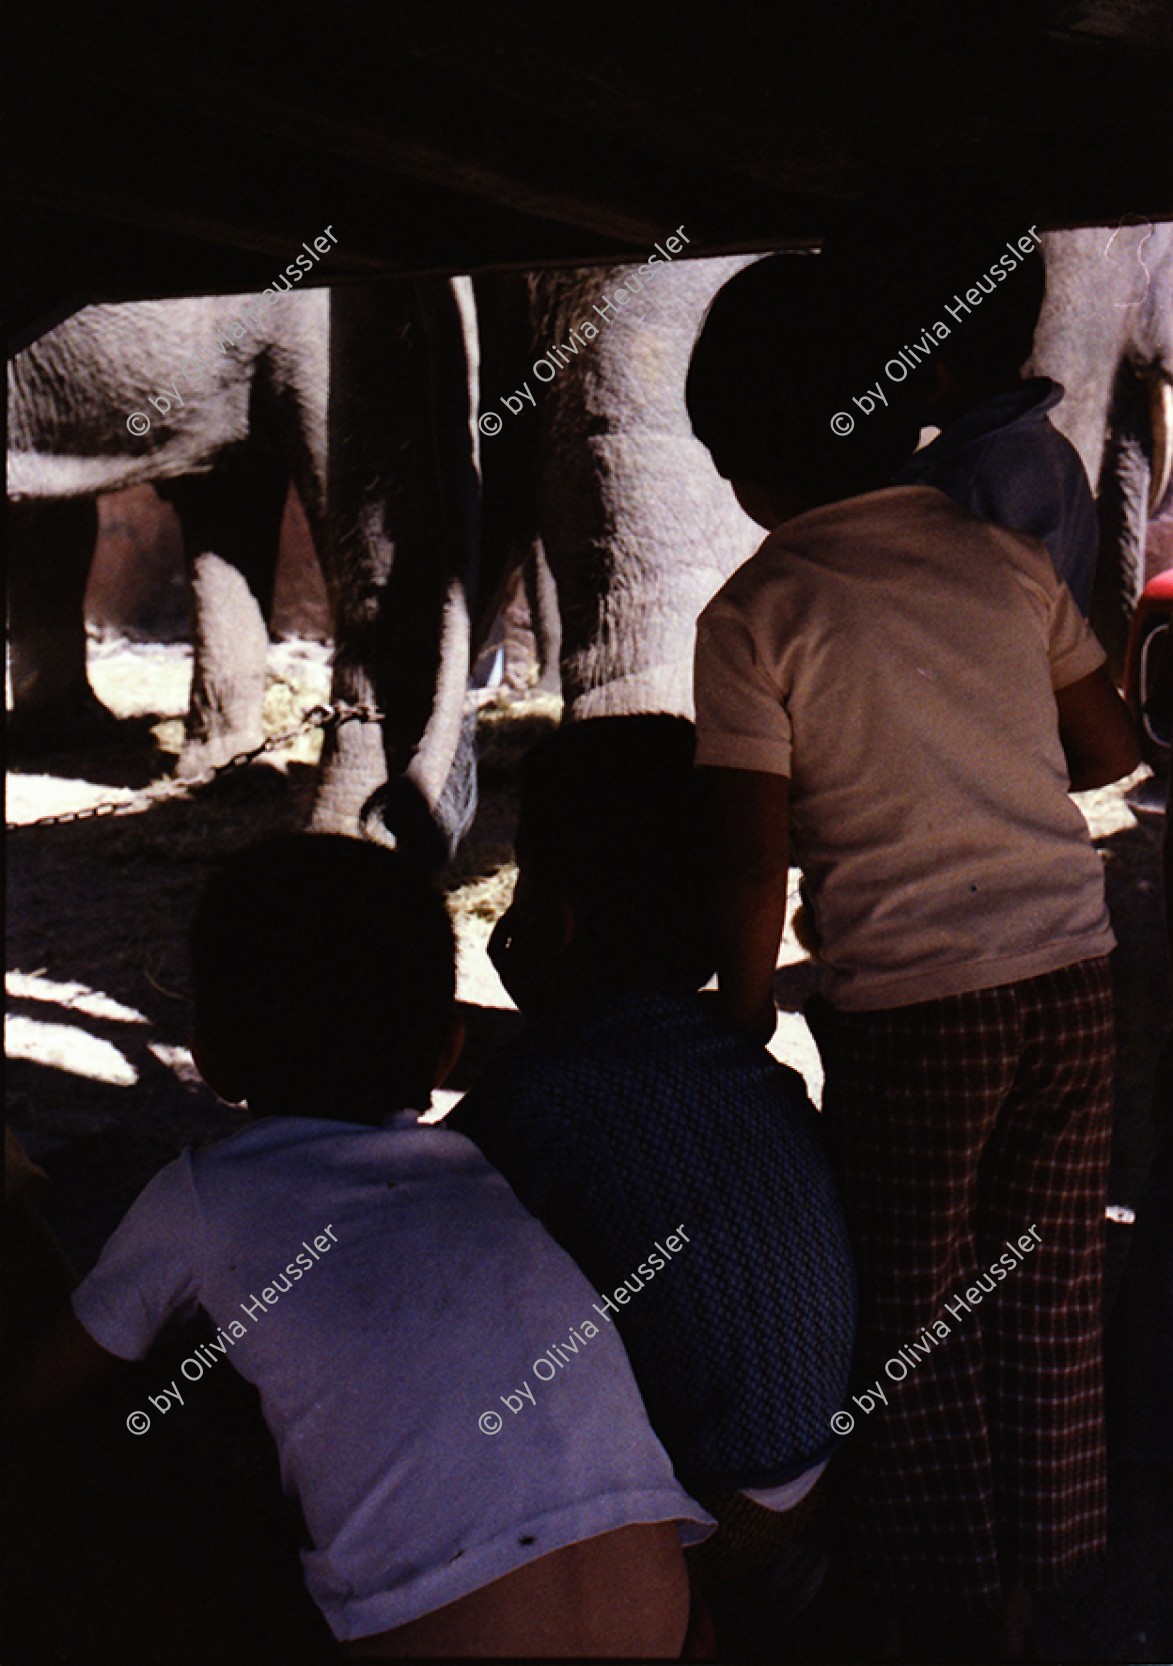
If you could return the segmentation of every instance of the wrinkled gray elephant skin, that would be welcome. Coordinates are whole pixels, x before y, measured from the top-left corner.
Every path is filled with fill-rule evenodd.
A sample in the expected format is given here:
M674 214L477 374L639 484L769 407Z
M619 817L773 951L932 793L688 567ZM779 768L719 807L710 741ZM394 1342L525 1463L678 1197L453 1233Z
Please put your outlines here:
M531 363L551 346L566 343L581 320L599 320L595 308L624 284L632 298L602 314L606 321L537 393L535 405L507 419L500 434L480 442L484 485L484 540L498 571L537 547L553 575L561 626L561 681L569 717L658 710L692 714L691 669L695 617L726 577L750 556L762 537L691 432L683 395L689 359L704 313L716 290L753 257L740 256L660 266L615 266L474 280L481 331L481 387L486 404L528 381L536 389Z
M82 602L97 529L93 495L150 481L178 512L191 581L194 648L192 695L179 773L194 774L259 743L270 608L285 490L292 479L304 506L333 606L336 644L333 698L347 704L380 704L390 717L385 729L355 723L327 735L313 821L322 830L356 830L363 804L391 768L409 768L432 804L440 799L460 728L467 646L460 633L473 523L451 505L471 500L471 443L468 432L469 320L452 283L434 280L354 291L304 291L283 297L242 340L225 339L224 322L241 312L244 296L89 307L17 356L9 366L10 632L15 727L40 738L85 735L107 718L87 683ZM364 439L377 425L386 443L374 468ZM138 438L126 426L133 411L150 417L150 433ZM346 469L364 469L360 490Z
M329 298L323 291L288 295L266 321L267 331L216 351L218 325L241 309L242 296L90 307L75 315L10 361L8 372L8 488L13 536L9 600L15 726L68 735L72 722L97 707L86 677L82 600L93 549L93 496L149 481L174 504L179 516L192 587L195 669L182 773L193 773L259 741L267 632L263 612L271 596L285 484L292 477L304 504L320 560L326 561L323 519ZM150 432L137 438L125 425L132 412L151 422ZM194 348L203 351L186 376L180 368Z
M1052 418L1080 453L1097 498L1101 524L1101 545L1091 617L1119 670L1128 623L1145 582L1145 536L1147 521L1168 502L1173 461L1173 225L1142 223L1044 234L1047 292L1035 338L1030 370L1061 382L1068 391Z
M388 798L371 807L372 792L404 776L435 815L451 850L467 828L475 809L475 715L465 709L472 655L471 598L479 574L479 492L470 419L470 393L476 374L475 324L469 280L423 279L333 292L330 368L330 482L328 518L336 579L334 697L350 704L372 703L387 715L380 731L353 723L336 730L329 785L343 807L339 830L350 830L353 806L368 805L363 830L378 838ZM324 831L335 825L334 810L323 802L323 787L314 824Z

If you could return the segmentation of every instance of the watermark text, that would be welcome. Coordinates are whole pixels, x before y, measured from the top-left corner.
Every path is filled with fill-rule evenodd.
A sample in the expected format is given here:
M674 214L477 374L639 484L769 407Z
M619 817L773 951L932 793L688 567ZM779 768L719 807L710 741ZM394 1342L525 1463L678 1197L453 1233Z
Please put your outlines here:
M681 1225L662 1242L656 1241L646 1260L613 1292L614 1300L604 1294L603 1305L592 1304L595 1311L606 1324L611 1324L611 1313L616 1313L654 1278L656 1271L663 1270L690 1240ZM533 1361L531 1368L536 1384L550 1383L602 1328L589 1318L570 1328L567 1341L555 1344ZM499 1396L500 1403L515 1417L525 1410L526 1404L536 1406L535 1390L527 1376L519 1386ZM493 1408L479 1415L478 1426L483 1434L497 1435L504 1426L504 1417Z
M945 1302L943 1310L959 1323L989 1294L1041 1243L1036 1224L1017 1239L1017 1248L1006 1239L1008 1254L1004 1254L962 1294ZM951 1334L953 1329L944 1318L939 1318L923 1330L919 1338L897 1349L897 1353L885 1362L884 1371L890 1382L900 1383ZM851 1399L864 1415L869 1415L881 1404L888 1406L887 1394L879 1379ZM830 1425L834 1433L845 1436L854 1428L855 1415L842 1409L831 1416Z
M604 294L592 309L597 318L581 320L570 330L566 342L551 345L545 354L533 362L532 373L536 382L542 384L552 382L563 368L599 335L601 329L657 274L654 269L637 278L632 271L610 298ZM657 243L644 264L650 269L671 261L689 241L681 226L661 244ZM527 379L520 388L501 396L501 403L509 414L520 414L526 403L536 409L536 396ZM501 432L504 422L498 411L486 410L479 417L478 426L482 434L490 438Z
M239 1307L254 1326L266 1315L268 1308L276 1305L282 1293L287 1293L337 1242L331 1223L311 1243L303 1240L301 1250L283 1272L274 1276L273 1283L263 1287L259 1298L250 1290L250 1303L240 1302ZM179 1366L180 1375L189 1383L201 1380L206 1371L227 1356L227 1350L249 1334L242 1320L230 1319L226 1326L217 1326L216 1336L210 1343L199 1345ZM147 1396L156 1413L165 1414L176 1405L183 1406L184 1400L176 1379L158 1394ZM150 1415L144 1411L133 1411L126 1420L128 1430L135 1435L145 1434L151 1425Z
M1006 242L1007 254L1003 254L974 285L944 304L944 309L958 325L1020 265L1042 240L1033 225L1016 243ZM900 384L952 333L950 326L941 319L924 329L918 341L904 344L884 365L883 372L890 382ZM877 382L858 396L851 396L852 402L864 416L872 414L880 405L887 406L889 402L881 381L878 377ZM855 414L844 410L835 413L830 420L831 429L838 437L849 435L857 424Z

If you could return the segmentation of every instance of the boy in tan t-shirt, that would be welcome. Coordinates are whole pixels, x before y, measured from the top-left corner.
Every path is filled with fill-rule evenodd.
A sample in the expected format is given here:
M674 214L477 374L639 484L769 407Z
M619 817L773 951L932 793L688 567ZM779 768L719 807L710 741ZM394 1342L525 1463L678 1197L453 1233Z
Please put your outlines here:
M1108 783L1136 767L1136 740L1096 645L1038 541L987 525L928 486L886 486L916 440L917 411L897 388L845 436L852 386L894 347L866 339L866 297L832 293L840 280L816 260L779 256L743 270L716 297L694 350L687 395L694 428L747 511L772 534L701 615L696 662L698 761L710 779L721 1001L730 1017L764 1039L774 1030L773 976L785 913L791 835L801 864L824 962L825 993L808 1012L826 1067L824 1106L861 1272L861 1332L851 1405L855 1567L888 1601L897 1628L939 1595L956 1627L964 1604L1001 1605L1004 1649L1020 1649L1029 1592L1057 1583L1103 1546L1106 1499L1100 1376L1099 1288L1114 1049L1106 915L1098 860L1067 790ZM1005 1267L998 1255L1025 1235L1031 1248Z

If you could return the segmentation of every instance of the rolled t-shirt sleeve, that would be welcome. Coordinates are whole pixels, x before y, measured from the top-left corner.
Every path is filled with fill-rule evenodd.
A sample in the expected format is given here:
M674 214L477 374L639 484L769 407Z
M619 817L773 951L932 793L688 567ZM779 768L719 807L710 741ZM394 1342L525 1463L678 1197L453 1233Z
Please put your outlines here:
M779 692L761 659L747 623L733 608L719 598L699 617L694 668L694 694L698 735L696 758L697 765L725 767L789 776L791 768L791 724Z
M1095 672L1106 660L1105 651L1083 617L1067 585L1058 580L1051 608L1048 647L1053 689L1059 690Z
M190 1154L185 1152L156 1175L139 1196L104 1247L96 1265L71 1296L74 1313L85 1330L104 1350L124 1360L141 1360L170 1318L191 1314L197 1305L196 1251L203 1230L193 1181Z

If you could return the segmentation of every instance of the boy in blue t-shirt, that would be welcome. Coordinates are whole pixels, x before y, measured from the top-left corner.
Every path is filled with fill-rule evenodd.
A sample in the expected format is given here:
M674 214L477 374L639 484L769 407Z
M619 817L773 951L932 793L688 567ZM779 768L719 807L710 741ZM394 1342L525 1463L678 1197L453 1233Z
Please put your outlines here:
M222 1143L183 1153L150 1181L34 1355L10 1399L10 1416L27 1419L51 1409L118 1362L142 1359L170 1318L203 1310L215 1330L126 1422L141 1437L162 1417L183 1418L205 1374L227 1359L259 1391L287 1493L299 1506L307 1534L301 1559L307 1587L345 1653L361 1655L679 1655L689 1619L688 1582L679 1542L702 1537L712 1521L684 1493L650 1428L616 1330L595 1316L596 1292L466 1138L417 1121L459 1050L453 932L442 901L396 853L348 837L306 836L271 841L237 857L209 885L192 930L197 1060L205 1078L230 1100L246 1100L257 1121Z

